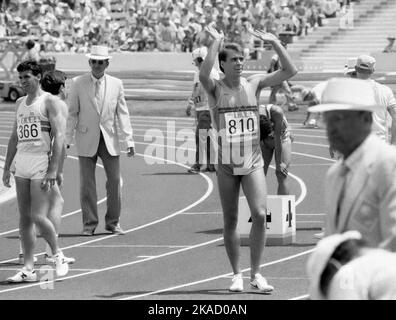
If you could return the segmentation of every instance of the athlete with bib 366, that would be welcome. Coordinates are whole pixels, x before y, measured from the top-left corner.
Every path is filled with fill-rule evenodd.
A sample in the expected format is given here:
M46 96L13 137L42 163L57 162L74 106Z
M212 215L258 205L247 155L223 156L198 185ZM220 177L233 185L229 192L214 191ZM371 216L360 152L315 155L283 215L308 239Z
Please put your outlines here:
M293 64L287 52L274 34L250 30L253 35L261 40L271 44L280 58L282 68L271 74L257 74L247 78L242 77L244 61L244 55L242 49L236 44L227 44L222 46L224 35L216 30L213 24L209 24L205 29L213 40L200 70L200 80L208 94L213 127L217 130L219 144L218 148L217 181L222 205L224 221L224 241L226 249L234 274L230 291L239 292L243 291L243 280L239 264L239 256L240 238L237 231L239 190L241 185L247 199L251 211L252 225L250 236L250 260L251 268L250 283L252 287L258 289L262 292L270 292L274 289L259 272L261 260L265 242L265 222L267 202L267 190L260 145L258 98L262 89L276 85L288 79L297 73L297 69ZM218 53L220 70L224 73L224 78L220 80L211 79L210 72L215 62Z
M62 252L59 247L54 224L48 217L51 202L52 188L58 188L56 181L64 143L66 120L55 96L43 91L40 87L40 83L42 72L41 67L36 61L24 61L17 66L20 82L27 95L19 99L16 106L16 114L10 139L8 145L3 175L3 185L10 187L10 166L15 157L15 179L18 207L20 215L19 226L24 255L24 267L15 275L7 279L8 282L30 282L37 281L37 275L34 269L34 250L36 238L34 225L38 228L41 234L51 247L57 276L63 276L67 274L69 269Z

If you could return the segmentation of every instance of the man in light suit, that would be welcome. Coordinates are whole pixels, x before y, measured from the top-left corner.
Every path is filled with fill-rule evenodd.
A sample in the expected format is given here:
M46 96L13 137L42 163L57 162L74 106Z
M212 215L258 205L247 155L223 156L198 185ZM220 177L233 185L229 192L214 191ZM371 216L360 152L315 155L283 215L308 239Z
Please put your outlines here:
M336 78L329 81L323 92L321 104L308 109L309 112L323 112L323 118L326 125L327 134L330 146L344 155L328 170L326 178L326 197L327 212L325 234L330 235L336 233L342 233L349 230L358 230L370 245L396 251L396 148L390 145L371 132L371 126L373 122L372 115L376 108L375 90L367 81L355 79Z
M98 156L102 159L107 179L106 185L107 195L107 209L105 217L105 230L115 234L124 234L119 223L121 208L120 169L120 146L116 118L122 135L127 145L127 154L130 158L135 153L134 148L133 133L129 117L129 113L125 99L123 85L121 80L105 74L111 58L108 54L108 48L104 46L92 46L91 53L87 55L91 69L90 73L74 78L68 98L69 112L66 137L67 144L69 146L75 134L77 152L79 157L80 175L80 198L83 221L83 235L93 235L98 224L96 182L95 177L95 169Z

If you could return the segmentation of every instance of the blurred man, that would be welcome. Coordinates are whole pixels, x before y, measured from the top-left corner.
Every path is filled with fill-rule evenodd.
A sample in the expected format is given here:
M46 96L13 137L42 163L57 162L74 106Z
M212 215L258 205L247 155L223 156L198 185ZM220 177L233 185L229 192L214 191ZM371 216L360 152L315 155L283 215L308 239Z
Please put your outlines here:
M376 94L375 89L370 82L357 79L336 78L329 81L322 95L321 104L309 108L309 112L322 112L330 147L340 152L342 156L328 171L325 179L326 185L326 203L327 211L325 235L340 233L350 230L358 230L370 245L395 250L396 224L396 149L372 132L373 114L377 108Z

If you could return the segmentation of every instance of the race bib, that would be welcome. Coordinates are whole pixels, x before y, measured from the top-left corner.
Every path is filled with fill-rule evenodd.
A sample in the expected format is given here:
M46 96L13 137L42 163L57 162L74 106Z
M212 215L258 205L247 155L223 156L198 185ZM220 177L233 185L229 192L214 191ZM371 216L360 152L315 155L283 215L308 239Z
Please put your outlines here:
M258 134L258 121L256 112L252 111L240 111L238 112L228 112L224 114L225 118L225 126L227 142L235 142L250 141L256 138Z
M25 142L34 143L35 145L43 143L42 142L42 131L40 118L36 117L25 117L27 118L23 118L19 119L17 129L18 141L22 143L27 143Z

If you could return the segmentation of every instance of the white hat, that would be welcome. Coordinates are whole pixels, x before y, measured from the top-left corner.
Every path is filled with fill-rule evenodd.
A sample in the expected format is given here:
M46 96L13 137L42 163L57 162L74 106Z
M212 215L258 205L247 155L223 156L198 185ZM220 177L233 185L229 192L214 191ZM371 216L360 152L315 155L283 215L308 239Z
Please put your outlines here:
M342 234L336 234L326 237L319 241L314 251L310 256L307 263L307 272L309 279L310 277L309 294L311 299L323 299L320 288L320 282L322 274L336 248L342 243L348 240L353 239L361 239L362 235L358 231L352 230L353 231L348 231Z
M332 78L327 83L321 97L321 104L307 108L308 112L323 112L336 110L367 111L373 112L375 109L377 104L375 98L375 93L373 87L369 81L349 78Z
M357 58L356 67L357 69L358 67L359 71L363 70L368 72L369 73L373 73L375 69L375 65L376 61L374 57L367 55L362 55Z
M113 58L108 54L108 47L106 46L102 46L96 45L91 47L91 53L85 55L90 59L97 60L105 60Z
M196 59L199 58L205 59L205 58L207 54L207 48L205 47L202 47L198 48L194 50L193 49L192 55L194 61Z

